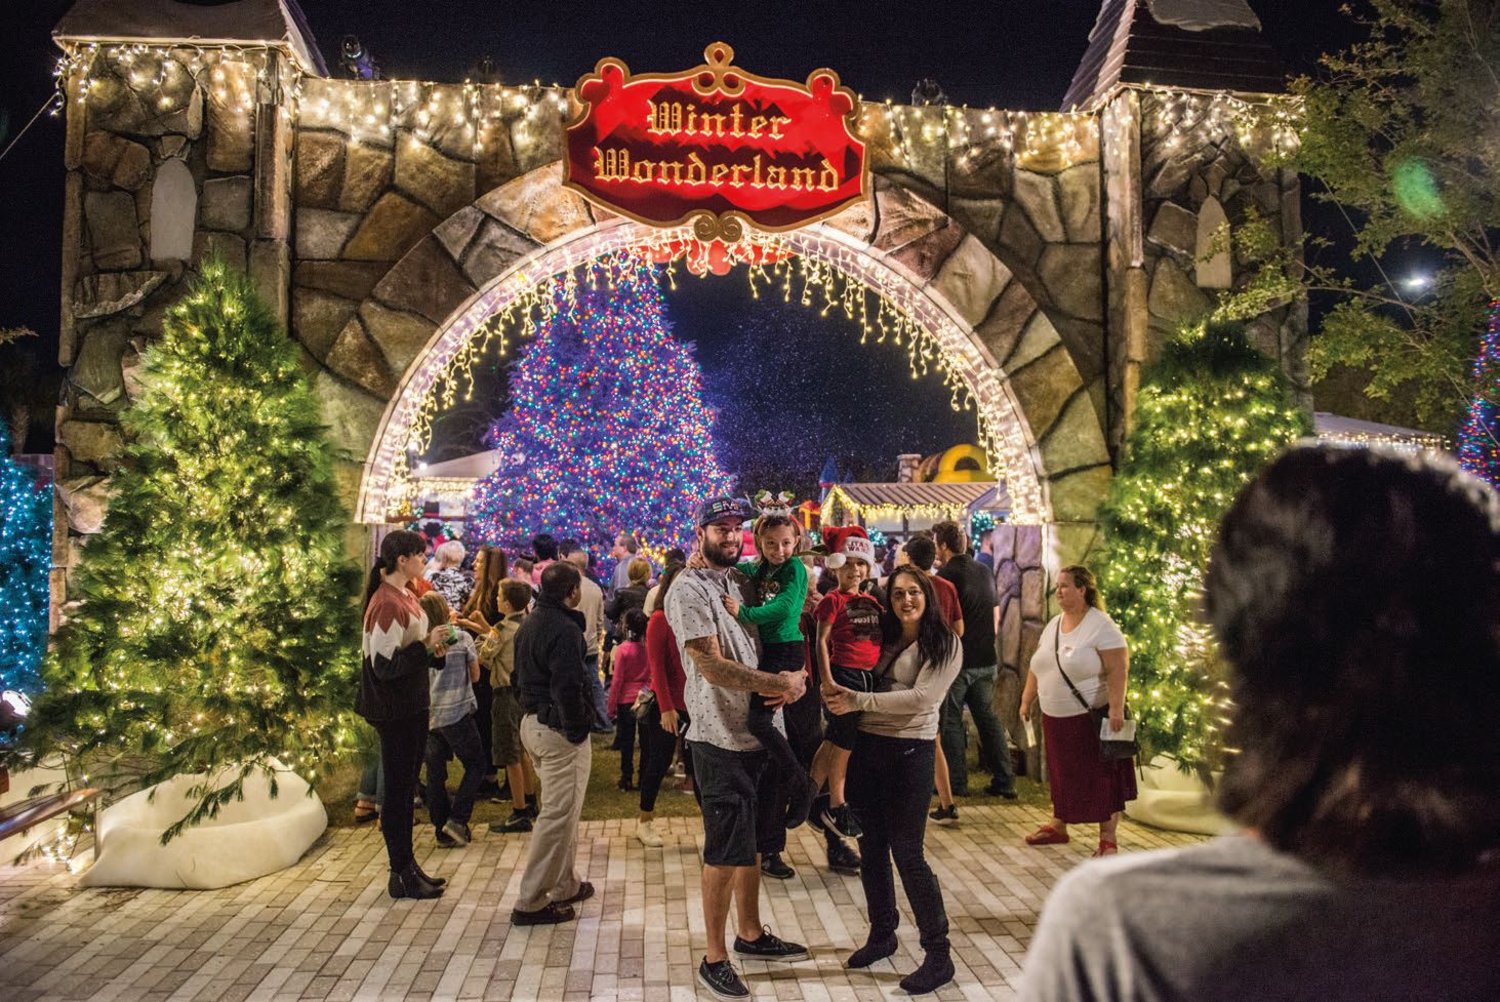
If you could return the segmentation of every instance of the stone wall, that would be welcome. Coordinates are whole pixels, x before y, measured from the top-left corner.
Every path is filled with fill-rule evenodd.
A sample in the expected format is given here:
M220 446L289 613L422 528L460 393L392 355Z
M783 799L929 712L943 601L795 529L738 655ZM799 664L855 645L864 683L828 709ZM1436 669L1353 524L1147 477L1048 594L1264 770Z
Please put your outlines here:
M254 274L268 300L284 309L289 263L289 137L278 82L285 70L275 52L211 54L186 49L95 57L90 85L71 81L65 149L66 170L60 362L69 367L57 413L57 478L53 590L54 618L66 595L66 575L75 567L83 540L98 529L105 512L109 476L121 463L124 442L118 419L136 391L141 350L160 331L165 310L182 292L189 274L211 254Z
M1103 113L1106 133L1118 137L1105 161L1108 214L1107 252L1110 262L1111 376L1116 404L1110 416L1112 447L1117 448L1127 431L1140 369L1180 325L1208 314L1221 291L1243 289L1254 274L1254 263L1242 258L1233 246L1233 232L1253 216L1263 217L1279 228L1288 243L1301 241L1300 180L1294 171L1266 165L1271 135L1264 129L1250 129L1227 101L1131 90L1118 96ZM1247 324L1252 344L1279 361L1305 405L1312 405L1306 368L1307 303L1300 301L1272 310Z
M559 185L562 124L570 110L566 94L485 86L333 80L295 76L277 51L143 50L97 57L86 89L75 76L68 106L61 361L70 368L59 415L56 608L80 543L102 520L109 476L124 451L118 416L131 400L140 353L196 266L211 253L249 271L299 344L344 458L340 486L352 504L375 430L415 359L450 314L515 261L570 233L614 219ZM1217 210L1234 227L1253 209L1279 220L1290 241L1300 234L1295 176L1262 174L1230 129L1182 140L1152 124L1181 118L1158 94L1131 91L1095 117L934 108L866 108L860 123L876 179L871 199L831 222L949 302L1005 377L1030 425L1058 521L1026 541L1003 585L1045 596L1044 565L1085 555L1093 542L1092 512L1110 477L1110 446L1120 442L1138 364L1179 320L1208 306L1214 286L1243 283L1245 261L1201 262L1201 229ZM1256 320L1251 335L1299 380L1306 314L1295 305ZM1005 620L1006 665L1025 668L1027 624L1038 626L1046 604L1041 596Z

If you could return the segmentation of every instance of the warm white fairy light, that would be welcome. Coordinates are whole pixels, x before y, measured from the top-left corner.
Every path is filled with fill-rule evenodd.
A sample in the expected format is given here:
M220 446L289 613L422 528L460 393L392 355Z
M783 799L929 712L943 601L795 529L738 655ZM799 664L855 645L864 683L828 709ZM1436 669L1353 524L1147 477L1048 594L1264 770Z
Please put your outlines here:
M745 271L754 296L775 294L827 315L837 310L857 325L861 342L891 342L906 350L913 379L932 373L948 387L954 409L975 409L980 441L1013 498L1013 522L1035 523L1047 520L1046 494L1035 464L1035 440L1008 385L975 345L971 331L940 301L853 238L823 224L775 235L748 229L745 241L730 247L730 255ZM571 296L580 266L617 254L644 253L659 260L665 251L695 244L689 228L661 229L623 222L585 231L527 257L496 279L438 334L412 366L385 415L372 448L358 507L360 520L377 523L405 511L418 490L409 458L430 447L433 418L473 392L472 368L492 347L503 355L514 341L528 339L551 315L556 290ZM664 269L667 282L676 283L676 264Z

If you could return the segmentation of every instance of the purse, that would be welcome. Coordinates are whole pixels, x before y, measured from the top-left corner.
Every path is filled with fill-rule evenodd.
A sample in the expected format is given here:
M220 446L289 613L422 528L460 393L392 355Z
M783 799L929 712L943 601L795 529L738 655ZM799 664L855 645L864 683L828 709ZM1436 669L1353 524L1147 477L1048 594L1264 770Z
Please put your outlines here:
M656 704L656 698L653 690L648 687L643 687L638 693L631 707L631 711L638 720L645 718Z
M1054 658L1061 675L1074 697L1086 710L1090 718L1093 732L1098 736L1101 759L1107 762L1132 759L1137 753L1137 745L1133 728L1123 729L1120 734L1130 733L1130 737L1107 737L1108 707L1093 707L1084 698L1061 665L1060 650L1061 617L1055 624L1054 641ZM1129 711L1126 706L1123 713L1128 719Z

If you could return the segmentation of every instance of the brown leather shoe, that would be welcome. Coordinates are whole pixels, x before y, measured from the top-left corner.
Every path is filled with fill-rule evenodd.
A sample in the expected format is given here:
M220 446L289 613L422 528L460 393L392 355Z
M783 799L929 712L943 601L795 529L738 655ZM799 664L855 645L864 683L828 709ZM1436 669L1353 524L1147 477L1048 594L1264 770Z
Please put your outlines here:
M530 926L556 924L569 921L575 918L575 910L568 905L553 902L533 911L511 910L511 923L515 926Z

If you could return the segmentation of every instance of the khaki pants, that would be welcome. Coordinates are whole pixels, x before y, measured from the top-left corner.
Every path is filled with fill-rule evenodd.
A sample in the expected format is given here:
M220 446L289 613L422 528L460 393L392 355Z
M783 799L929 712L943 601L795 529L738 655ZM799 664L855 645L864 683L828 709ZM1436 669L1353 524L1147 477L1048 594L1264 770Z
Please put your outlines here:
M541 789L540 808L531 836L526 865L515 907L523 912L543 908L548 902L565 900L577 893L581 880L575 869L578 826L591 766L591 746L589 740L575 746L559 732L540 723L534 714L526 714L521 722L521 740L534 761Z

